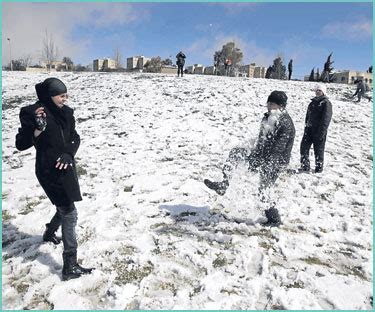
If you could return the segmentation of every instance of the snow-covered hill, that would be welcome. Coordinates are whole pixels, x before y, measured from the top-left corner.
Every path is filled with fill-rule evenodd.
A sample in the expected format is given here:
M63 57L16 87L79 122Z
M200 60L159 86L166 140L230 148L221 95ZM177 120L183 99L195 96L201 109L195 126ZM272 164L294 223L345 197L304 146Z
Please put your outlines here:
M257 135L267 96L273 90L284 90L289 98L287 108L296 126L296 135L290 167L299 167L299 149L307 106L314 94L312 90L314 83L257 79L188 75L182 78L155 74L53 73L67 84L70 97L69 105L74 108L81 145L77 155L83 201L76 203L79 214L77 232L79 243L78 255L83 264L97 268L93 274L66 282L61 282L62 246L42 243L44 227L54 213L54 208L44 194L34 174L35 150L17 152L14 143L19 123L18 116L20 107L36 102L34 85L49 76L45 74L3 72L2 153L2 208L3 226L2 281L3 309L371 309L372 302L372 104L365 100L360 103L348 101L346 95L354 92L352 86L328 84L328 93L333 105L333 117L327 138L325 171L321 174L282 175L276 184L275 194L283 221L281 228L264 228L258 223L264 219L263 207L256 196L258 175L247 172L245 166L240 166L226 195L220 198L202 184L204 178L221 179L221 167L231 148L238 146L251 146Z

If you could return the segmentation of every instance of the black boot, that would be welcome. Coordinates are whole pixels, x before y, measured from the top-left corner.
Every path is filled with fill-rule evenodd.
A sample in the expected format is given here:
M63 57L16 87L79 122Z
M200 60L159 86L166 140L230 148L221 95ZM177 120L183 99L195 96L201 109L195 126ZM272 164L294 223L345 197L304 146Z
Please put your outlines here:
M281 225L281 219L277 209L273 207L271 207L265 211L265 214L267 218L267 221L261 225L268 226L274 226L279 227L277 226Z
M51 230L49 226L50 226L49 222L47 225L46 223L46 229L43 235L43 241L47 242L51 242L55 244L56 245L60 244L61 240L61 238L56 236L54 232L52 231Z
M77 252L73 252L75 253L63 254L63 261L62 280L64 281L72 279L79 278L81 275L88 274L92 272L93 268L85 268L80 266L77 262Z
M221 182L213 182L207 179L205 179L204 182L205 185L209 188L213 190L218 194L222 196L225 194L227 187L228 189L229 184L228 180L224 180Z
M315 169L315 173L321 173L323 170L323 165L317 164L319 165L316 165Z

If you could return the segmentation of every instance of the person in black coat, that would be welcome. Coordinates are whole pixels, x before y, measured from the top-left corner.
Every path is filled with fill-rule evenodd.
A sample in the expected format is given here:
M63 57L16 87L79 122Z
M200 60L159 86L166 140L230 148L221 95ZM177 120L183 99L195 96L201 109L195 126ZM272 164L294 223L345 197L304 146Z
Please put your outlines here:
M288 64L288 80L292 80L291 79L293 68L293 61L292 58Z
M310 172L309 152L312 144L313 145L315 158L315 172L319 173L323 171L324 159L324 154L327 132L332 116L332 105L327 96L326 95L326 87L322 84L317 84L314 89L316 96L311 101L308 107L305 122L304 134L302 139L300 148L301 160L301 166L300 171Z
M246 161L249 165L249 170L253 171L260 170L259 195L263 195L264 190L272 186L277 179L281 171L285 169L289 163L295 135L295 129L293 121L285 109L287 102L287 97L285 93L281 91L273 91L269 96L267 102L268 112L264 114L261 124L260 130L256 146L251 151L248 155L246 148L235 148L230 151L229 156L223 167L223 173L224 179L220 182L215 182L205 179L204 182L207 187L214 190L220 195L224 195L228 187L232 172L237 166L240 161ZM266 212L267 221L266 225L279 225L281 221L277 209L271 206Z
M185 62L185 58L186 58L185 54L181 51L176 55L177 62L176 60L176 63L178 67L178 74L177 72L178 76L179 76L181 72L181 78L183 75L183 69Z
M36 150L36 157L35 172L38 180L52 204L56 206L56 213L47 225L42 240L57 244L61 241L55 234L59 227L62 226L62 238L64 247L63 256L64 265L62 275L63 280L79 277L83 274L90 273L92 269L86 269L77 264L77 243L75 229L77 221L77 212L74 202L82 200L79 186L74 157L80 145L80 137L75 129L75 120L72 109L65 105L68 96L65 84L57 78L49 78L35 86L36 92L39 100L34 104L21 108L20 115L21 128L19 128L16 137L16 149L22 151L34 146Z

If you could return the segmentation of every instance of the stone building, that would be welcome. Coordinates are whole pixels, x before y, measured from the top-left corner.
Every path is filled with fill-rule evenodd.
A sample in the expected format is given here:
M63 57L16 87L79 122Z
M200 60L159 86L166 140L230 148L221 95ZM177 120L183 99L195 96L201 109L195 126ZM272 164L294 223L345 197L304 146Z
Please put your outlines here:
M143 70L144 69L144 65L149 61L151 61L151 58L147 58L143 56L135 56L127 58L127 69L131 71Z

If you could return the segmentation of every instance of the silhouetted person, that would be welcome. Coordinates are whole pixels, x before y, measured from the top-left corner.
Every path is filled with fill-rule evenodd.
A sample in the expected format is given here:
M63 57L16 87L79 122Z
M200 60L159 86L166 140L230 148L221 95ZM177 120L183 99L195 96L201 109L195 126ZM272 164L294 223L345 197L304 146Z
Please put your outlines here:
M178 67L178 73L177 71L178 77L181 73L181 78L183 75L184 70L183 72L183 70L185 62L185 58L186 58L185 54L181 51L176 55L177 62L176 60L176 63Z
M288 70L289 74L288 76L288 80L292 80L291 79L293 68L293 61L292 58L288 64Z

